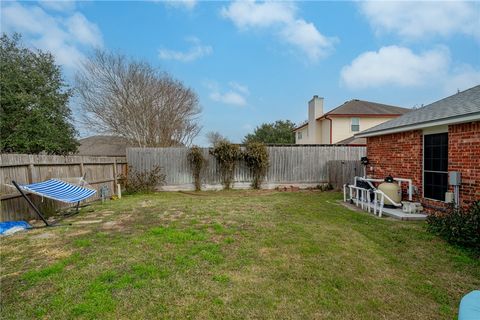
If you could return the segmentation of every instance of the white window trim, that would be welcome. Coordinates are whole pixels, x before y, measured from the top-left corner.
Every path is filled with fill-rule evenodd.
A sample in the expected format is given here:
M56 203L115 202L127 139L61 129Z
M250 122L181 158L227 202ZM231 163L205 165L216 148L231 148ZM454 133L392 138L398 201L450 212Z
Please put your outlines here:
M360 117L351 117L350 120L350 131L353 132L358 132L362 131L360 129ZM357 125L358 126L358 130L354 131L355 130L352 130L354 125ZM358 119L358 124L354 124L353 118L354 119Z

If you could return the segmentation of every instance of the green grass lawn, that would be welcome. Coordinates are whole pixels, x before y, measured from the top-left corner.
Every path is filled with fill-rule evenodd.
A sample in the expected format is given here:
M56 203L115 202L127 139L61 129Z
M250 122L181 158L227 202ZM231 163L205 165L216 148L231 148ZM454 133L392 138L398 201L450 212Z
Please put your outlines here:
M194 194L174 193L128 196L120 200L84 208L79 216L66 220L73 226L37 229L1 239L1 318L20 319L44 318L49 319L81 318L86 319L198 318L256 319L455 319L460 298L469 291L480 287L480 263L478 259L430 234L425 229L424 223L404 222L376 218L363 212L353 212L339 204L340 194L329 192L308 192L286 193L267 191L231 191Z

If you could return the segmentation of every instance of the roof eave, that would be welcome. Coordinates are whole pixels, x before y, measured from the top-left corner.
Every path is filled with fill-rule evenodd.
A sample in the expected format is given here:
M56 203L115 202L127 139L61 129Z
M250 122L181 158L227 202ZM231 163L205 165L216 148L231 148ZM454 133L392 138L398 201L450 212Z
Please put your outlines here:
M382 130L360 133L355 135L356 138L365 138L370 137L390 134L403 132L422 129L435 126L445 125L456 124L480 120L480 112L479 112L453 117L431 121L414 124L396 127Z
M292 132L294 132L307 126L308 126L308 123L305 124L300 126L293 129L292 128Z
M341 114L331 113L327 113L315 119L318 120L322 120L323 118L330 117L361 117L368 118L366 117L377 118L383 118L398 117L404 115L402 114L382 114L378 113L374 114L353 114L355 113L349 114Z

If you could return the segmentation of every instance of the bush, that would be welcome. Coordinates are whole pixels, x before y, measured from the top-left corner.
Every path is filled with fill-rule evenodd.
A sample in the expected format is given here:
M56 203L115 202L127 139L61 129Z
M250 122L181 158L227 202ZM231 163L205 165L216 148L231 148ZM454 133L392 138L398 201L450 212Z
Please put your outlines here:
M161 173L162 167L156 166L150 171L146 170L142 171L136 170L129 165L127 177L123 176L125 189L126 189L127 193L139 193L146 192L144 193L154 192L156 186L165 184L166 175Z
M255 189L259 189L264 178L266 174L269 164L269 155L266 147L264 143L258 142L251 142L246 145L245 151L243 153L243 157L246 164L250 169L252 173L253 177L252 187Z
M428 230L444 238L450 243L462 246L463 247L473 248L480 251L480 201L477 201L468 208L466 209L450 207L447 212L441 213L437 212L428 216L427 220L428 224Z
M210 152L216 159L219 165L221 177L222 177L222 183L225 189L230 189L233 179L234 170L237 162L241 156L241 152L239 146L231 143L227 141L219 141L215 146Z
M188 154L187 155L187 159L191 167L192 173L194 180L195 190L200 192L201 188L201 174L202 170L206 163L206 159L204 157L201 149L197 146L192 146L194 147L191 147Z

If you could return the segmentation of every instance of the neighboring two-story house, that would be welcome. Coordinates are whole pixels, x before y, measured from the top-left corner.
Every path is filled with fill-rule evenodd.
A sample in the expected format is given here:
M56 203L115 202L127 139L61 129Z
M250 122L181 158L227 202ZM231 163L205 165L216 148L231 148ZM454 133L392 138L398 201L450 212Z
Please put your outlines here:
M308 121L294 129L296 144L335 144L366 145L366 139L352 137L357 133L398 117L410 111L409 109L377 103L359 100L350 100L326 113L323 112L323 105L324 99L315 95L308 103Z

